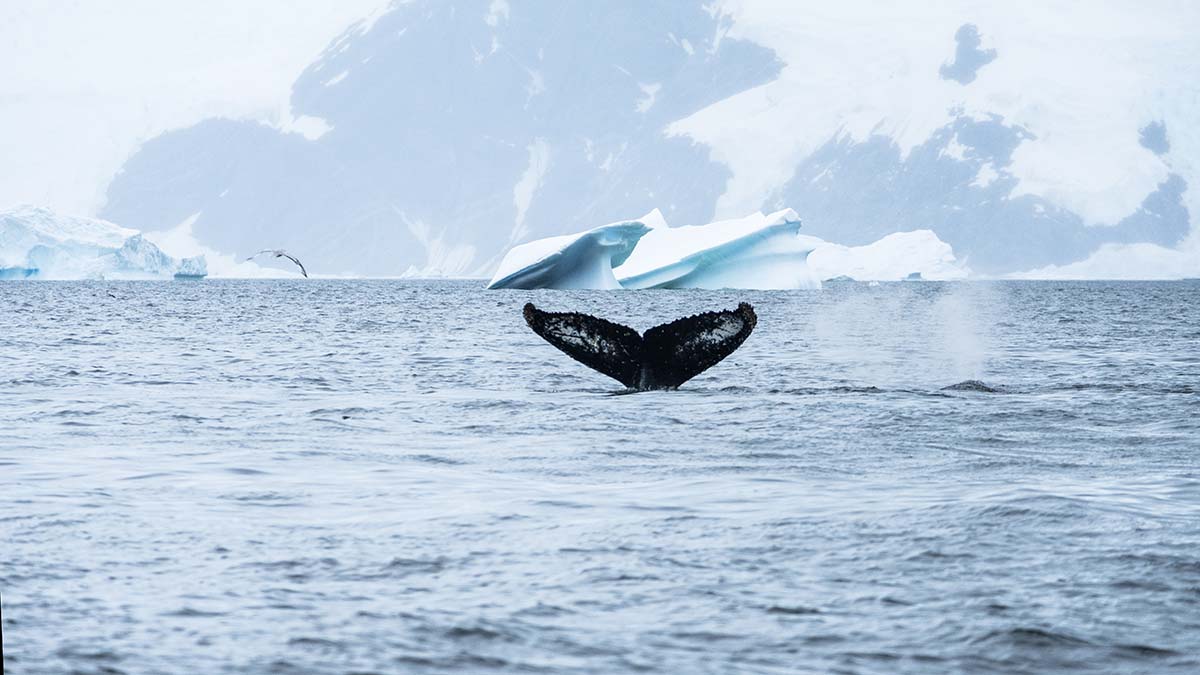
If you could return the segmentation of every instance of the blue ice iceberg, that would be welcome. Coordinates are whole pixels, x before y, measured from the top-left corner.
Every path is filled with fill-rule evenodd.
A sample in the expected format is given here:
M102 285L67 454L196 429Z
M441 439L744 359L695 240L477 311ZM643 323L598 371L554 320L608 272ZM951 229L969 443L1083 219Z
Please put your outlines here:
M786 209L769 214L755 213L745 217L697 226L669 227L657 210L638 220L611 224L581 233L538 240L515 247L506 256L488 288L633 289L660 288L730 288L776 290L821 288L820 279L899 280L915 273L930 281L966 278L968 270L956 260L951 247L929 230L894 233L868 245L851 247L800 234L801 221L795 211Z
M195 280L204 278L207 274L207 262L203 255L184 258L180 260L178 268L174 274L174 279L182 279Z
M104 220L59 215L45 208L23 206L0 212L0 279L93 279L100 278L123 279L167 279L185 268L204 274L206 265L202 257L182 263L163 252L138 232Z
M663 222L657 209L640 219L609 224L580 233L542 239L516 246L508 251L488 286L489 289L615 289L620 287L613 273L614 267L621 265L635 249L640 239L651 230L652 226Z
M716 222L706 225L671 228L662 225L644 236L630 257L615 270L616 277L624 288L704 288L789 289L820 288L819 280L812 274L807 263L808 256L822 242L818 238L799 236L801 221L795 211L787 209L767 215L756 213L740 219Z
M820 239L797 236L801 221L790 208L767 216L759 213L739 219L698 226L669 228L658 209L637 220L615 223L576 234L538 240L514 247L508 252L488 288L616 289L621 288L762 288L766 289L819 288L819 283L806 266L806 259Z

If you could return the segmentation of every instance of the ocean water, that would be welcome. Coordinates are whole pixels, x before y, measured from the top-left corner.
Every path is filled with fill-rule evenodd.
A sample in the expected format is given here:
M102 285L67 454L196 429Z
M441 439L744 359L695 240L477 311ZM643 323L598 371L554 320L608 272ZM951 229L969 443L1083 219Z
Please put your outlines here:
M962 283L828 284L823 291L484 292L478 282L320 281L0 283L0 569L6 673L397 673L478 672L647 673L1196 672L1200 667L1200 283ZM529 299L545 309L586 311L643 329L684 315L750 300L760 316L757 330L737 353L677 391L613 396L620 386L565 357L524 327L519 308Z

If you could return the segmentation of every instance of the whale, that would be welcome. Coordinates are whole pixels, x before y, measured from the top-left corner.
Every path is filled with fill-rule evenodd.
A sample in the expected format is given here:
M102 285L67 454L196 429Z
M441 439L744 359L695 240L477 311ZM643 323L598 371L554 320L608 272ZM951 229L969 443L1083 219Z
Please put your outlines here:
M573 359L619 382L631 391L672 390L715 365L739 348L755 328L757 317L752 306L743 302L736 309L701 313L656 326L640 334L635 329L600 318L576 312L557 313L543 311L530 303L524 304L523 313L526 322L533 332Z

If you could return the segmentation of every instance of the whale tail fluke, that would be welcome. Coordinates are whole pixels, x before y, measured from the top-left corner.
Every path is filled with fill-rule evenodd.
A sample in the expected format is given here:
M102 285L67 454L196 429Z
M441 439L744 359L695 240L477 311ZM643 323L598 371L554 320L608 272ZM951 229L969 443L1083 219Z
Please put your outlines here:
M618 381L630 388L636 388L642 348L642 338L634 329L602 319L581 313L552 313L539 310L530 302L524 306L524 317L530 328L545 340L577 361Z
M636 390L674 389L722 360L738 348L749 336L756 324L757 318L750 304L742 303L734 310L702 313L657 326L640 335L634 329L586 314L543 312L529 303L524 306L524 316L531 329L548 342L574 359Z
M757 316L749 303L740 303L737 309L704 313L680 319L647 330L643 337L643 364L654 381L673 389L718 363L739 348L756 326Z

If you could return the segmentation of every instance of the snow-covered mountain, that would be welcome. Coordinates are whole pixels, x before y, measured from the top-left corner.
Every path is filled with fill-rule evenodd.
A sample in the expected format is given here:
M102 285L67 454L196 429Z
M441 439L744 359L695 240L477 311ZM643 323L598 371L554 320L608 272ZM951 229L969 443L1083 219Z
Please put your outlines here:
M682 222L707 222L730 173L696 143L662 133L669 123L777 75L782 65L770 50L746 42L719 39L730 19L706 11L700 3L655 5L631 0L600 3L415 2L397 5L369 25L356 26L338 40L296 81L292 98L293 114L311 130L308 137L246 121L214 120L149 141L128 163L109 188L104 217L149 230L200 213L192 228L198 240L224 251L254 251L269 242L313 260L314 270L396 275L410 269L462 274L490 272L507 246L531 238L584 229L661 207L667 216Z
M847 245L864 245L896 232L931 230L977 273L1077 269L1099 250L1111 261L1132 245L1134 262L1170 257L1177 271L1200 268L1200 239L1193 232L1200 139L1189 120L1200 119L1200 98L1192 69L1200 54L1192 29L1200 24L1200 10L1180 5L986 5L970 2L924 7L847 3L818 5L750 0L723 2L417 0L401 3L345 32L294 84L289 132L252 121L215 119L147 141L112 181L102 217L150 232L186 220L192 237L213 249L234 253L283 246L322 272L391 275L405 273L491 275L506 250L515 244L619 221L659 208L673 225L696 225L757 210L796 209L810 234Z

